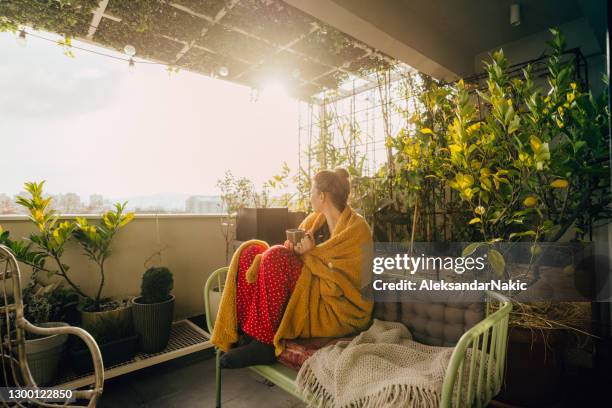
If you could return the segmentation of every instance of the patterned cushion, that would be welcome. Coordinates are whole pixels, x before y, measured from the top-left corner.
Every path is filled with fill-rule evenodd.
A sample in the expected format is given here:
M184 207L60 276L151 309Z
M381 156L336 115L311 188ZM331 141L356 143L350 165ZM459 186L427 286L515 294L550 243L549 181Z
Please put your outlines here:
M373 318L389 321L403 322L409 329L415 340L421 343L436 346L454 346L464 332L484 318L484 303L478 302L428 302L424 298L417 302L376 302L373 313ZM287 340L285 349L278 358L281 363L297 371L305 361L319 349L342 340L352 340L355 336L339 338L316 338Z
M279 362L292 369L299 370L303 363L318 350L328 345L332 345L340 341L345 340L350 341L354 337L333 338L327 337L325 338L310 338L304 339L300 338L286 341L284 350L278 358Z
M485 317L484 303L476 302L405 302L401 303L397 302L376 302L373 317L383 320L403 322L413 335L415 341L432 346L454 346L461 336L470 328Z

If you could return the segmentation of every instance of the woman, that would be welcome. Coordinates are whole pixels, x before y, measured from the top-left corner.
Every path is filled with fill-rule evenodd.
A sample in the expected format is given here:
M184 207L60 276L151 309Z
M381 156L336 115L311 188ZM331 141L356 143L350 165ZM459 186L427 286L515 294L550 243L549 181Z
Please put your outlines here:
M225 351L220 362L223 368L236 368L259 364L273 364L284 347L284 340L300 337L339 337L365 329L370 321L373 303L363 298L359 290L363 248L371 243L371 233L366 221L347 204L350 188L348 171L342 169L320 171L314 176L310 199L314 211L299 226L306 231L304 238L294 246L288 242L270 247L263 241L251 240L242 244L232 258L211 340L214 345ZM231 347L240 340L239 334L243 334L247 344Z

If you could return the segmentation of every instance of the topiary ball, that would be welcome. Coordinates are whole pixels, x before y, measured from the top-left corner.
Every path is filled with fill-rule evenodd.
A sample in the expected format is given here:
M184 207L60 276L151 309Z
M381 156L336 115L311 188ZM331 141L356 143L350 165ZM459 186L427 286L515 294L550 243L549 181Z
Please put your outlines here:
M167 267L151 267L145 271L142 279L141 290L142 303L157 303L167 301L170 297L170 293L173 288L173 275Z

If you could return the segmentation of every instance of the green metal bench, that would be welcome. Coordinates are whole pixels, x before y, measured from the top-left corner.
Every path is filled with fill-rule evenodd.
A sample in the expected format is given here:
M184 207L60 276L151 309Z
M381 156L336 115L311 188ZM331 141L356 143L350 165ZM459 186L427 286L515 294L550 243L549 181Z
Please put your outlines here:
M508 326L508 319L512 306L508 298L494 292L487 292L486 317L464 333L455 346L444 379L440 406L444 408L454 406L485 406L500 391L503 381L507 346ZM249 367L256 373L302 401L308 401L297 392L295 382L297 372L280 363L269 365L261 365ZM206 320L209 332L212 333L214 322L211 321L211 304L210 291L215 287L222 288L228 268L224 267L213 272L206 281L204 293ZM220 359L222 351L216 348L216 407L221 408L221 374ZM476 350L467 359L467 349ZM493 308L494 303L499 304Z

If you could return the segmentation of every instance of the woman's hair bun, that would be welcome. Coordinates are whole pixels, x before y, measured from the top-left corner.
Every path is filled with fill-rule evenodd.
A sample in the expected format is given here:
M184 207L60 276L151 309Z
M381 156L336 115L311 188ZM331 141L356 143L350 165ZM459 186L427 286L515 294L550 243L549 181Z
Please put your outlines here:
M329 193L331 199L335 206L341 211L345 208L351 188L350 185L349 174L346 169L338 167L333 170L322 170L318 172L315 175L313 179L314 186L321 192Z
M340 167L338 167L334 169L334 171L343 181L344 179L348 180L350 176L348 171L344 168Z

